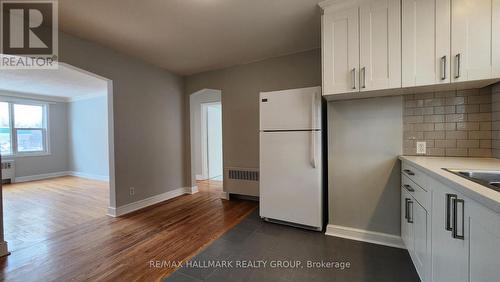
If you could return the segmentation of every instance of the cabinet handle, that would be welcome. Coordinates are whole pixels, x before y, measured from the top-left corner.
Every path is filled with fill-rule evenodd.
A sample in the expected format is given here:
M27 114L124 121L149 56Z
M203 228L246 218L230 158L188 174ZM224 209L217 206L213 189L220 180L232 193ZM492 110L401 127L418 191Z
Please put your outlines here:
M411 176L415 175L416 174L412 171L408 169L405 169L402 171Z
M356 89L356 68L353 68L351 71L351 81L352 89Z
M461 75L461 54L459 53L455 56L456 60L456 71L455 78L458 79Z
M410 185L406 184L402 186L404 186L409 192L415 192L414 187L413 189Z
M360 78L360 84L361 82L362 81L361 88L366 88L366 69L364 66L362 69L361 67ZM362 75L362 79L361 78Z
M415 203L411 200L409 200L408 203L408 217L407 221L410 223L414 223L413 220L413 203Z
M410 200L409 198L405 198L405 219L407 219L407 222L409 217L408 204Z
M464 222L465 218L464 209L464 201L465 200L456 198L454 199L453 200L453 214L452 237L456 239L464 240ZM460 203L462 208L461 217L462 234L460 236L458 233L458 227L457 229L458 222L457 215L458 203Z
M442 72L441 80L446 80L447 76L446 70L447 68L447 57L446 55L442 57L441 56Z
M453 194L446 194L445 209L445 218L446 216L445 225L445 230L450 231L452 231L452 225L450 217L451 213L450 212L450 207L452 203L452 199L456 199L457 197L457 195Z

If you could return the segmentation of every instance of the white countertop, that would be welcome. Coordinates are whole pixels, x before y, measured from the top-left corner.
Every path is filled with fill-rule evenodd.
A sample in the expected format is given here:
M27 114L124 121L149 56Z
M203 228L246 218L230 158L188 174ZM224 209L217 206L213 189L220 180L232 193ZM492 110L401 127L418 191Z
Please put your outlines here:
M434 157L412 156L400 156L399 159L408 162L416 167L421 169L428 173L429 175L455 189L459 192L499 213L500 213L500 192L493 190L444 170L441 168L456 169L485 170L495 170L500 171L500 159L488 158L445 157Z

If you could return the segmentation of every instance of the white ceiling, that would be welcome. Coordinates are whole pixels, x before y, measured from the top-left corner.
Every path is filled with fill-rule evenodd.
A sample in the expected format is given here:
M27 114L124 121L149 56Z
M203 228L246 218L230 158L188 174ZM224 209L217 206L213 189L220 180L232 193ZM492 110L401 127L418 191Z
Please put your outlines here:
M107 82L103 80L59 63L59 68L56 70L0 70L0 92L5 95L5 92L15 92L8 94L13 96L34 95L41 95L51 97L62 98L59 100L69 100L78 99L100 95L105 95L107 92Z
M182 75L186 75L219 68L261 60L267 58L318 48L320 44L320 10L317 5L322 0L149 0L145 1L129 0L59 0L59 25L63 31L91 41L94 41L127 54L139 57L146 61Z

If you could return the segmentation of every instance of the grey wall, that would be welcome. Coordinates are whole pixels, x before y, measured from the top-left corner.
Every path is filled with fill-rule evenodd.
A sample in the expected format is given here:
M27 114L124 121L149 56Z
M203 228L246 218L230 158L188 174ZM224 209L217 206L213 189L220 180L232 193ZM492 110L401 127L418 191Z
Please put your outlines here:
M390 234L400 235L400 165L398 158L402 151L402 97L392 97L376 98L329 103L328 107L329 165L329 223L337 225Z
M185 112L182 78L169 72L94 43L61 33L59 37L59 56L61 61L113 80L113 117L114 153L115 175L116 196L110 193L112 206L116 201L116 206L120 206L186 186L185 140L184 136L183 123ZM129 190L131 186L135 187L135 196L129 196Z
M49 120L50 144L50 154L46 156L16 157L7 157L4 159L11 159L15 160L16 166L16 177L32 176L37 175L67 171L68 165L68 142L67 138L68 134L67 113L67 103L51 103L48 108Z
M321 85L321 58L320 49L274 58L262 61L194 75L187 77L185 81L185 93L188 95L205 88L222 90L223 126L223 161L224 167L258 168L259 164L259 109L258 96L260 92L296 88L316 86ZM239 193L253 195L257 191L239 191ZM194 176L187 175L187 181L193 181ZM189 128L189 115L187 115L186 127ZM225 186L225 190L231 192L231 187ZM189 134L189 129L184 133Z
M89 99L81 100L68 103L68 130L69 160L68 164L69 170L85 175L104 179L109 177L108 140L108 122L107 96L100 96Z

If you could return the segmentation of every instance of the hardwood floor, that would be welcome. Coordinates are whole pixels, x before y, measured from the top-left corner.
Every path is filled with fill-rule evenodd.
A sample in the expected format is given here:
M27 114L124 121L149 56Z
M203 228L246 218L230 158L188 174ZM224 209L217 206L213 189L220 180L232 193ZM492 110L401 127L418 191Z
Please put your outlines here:
M105 216L109 202L109 186L107 182L98 181L69 176L38 181L3 185L4 223L4 235L11 251L19 249L47 239L53 233Z
M30 246L13 251L10 256L0 259L1 274L0 279L14 281L53 281L88 280L111 281L157 281L174 271L176 267L151 267L151 262L160 261L186 261L210 243L243 219L257 207L257 203L248 201L236 200L229 201L220 199L220 183L201 182L198 184L200 192L193 195L184 195L173 199L119 218L100 217L54 233L45 240Z

